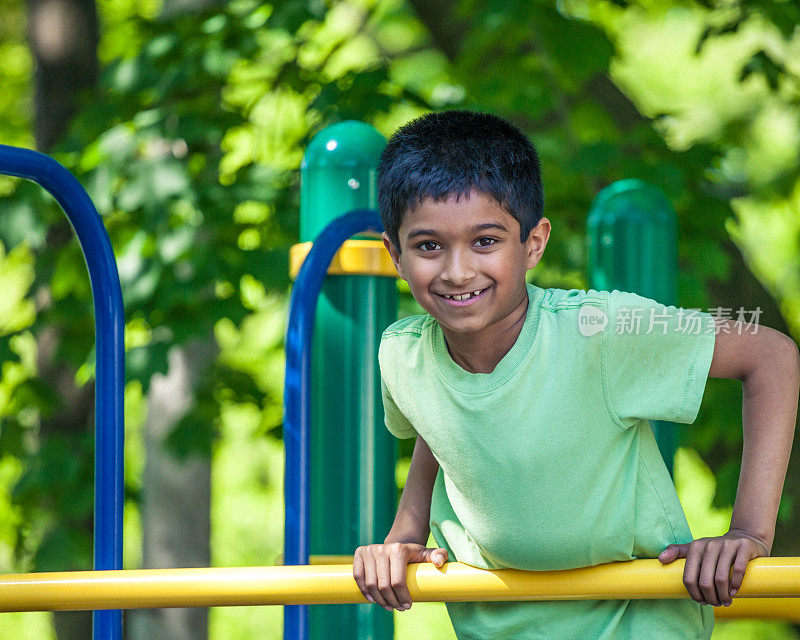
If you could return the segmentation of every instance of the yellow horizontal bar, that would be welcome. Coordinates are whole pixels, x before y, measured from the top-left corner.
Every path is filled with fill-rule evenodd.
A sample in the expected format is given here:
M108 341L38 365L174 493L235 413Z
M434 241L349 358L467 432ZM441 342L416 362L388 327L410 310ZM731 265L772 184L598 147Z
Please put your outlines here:
M164 569L16 574L0 575L0 612L33 611L306 604L366 603L352 576L352 565L304 565L299 566L225 568ZM684 559L665 566L653 558L561 571L528 572L510 569L487 571L456 562L447 563L441 570L430 563L410 564L407 570L407 583L413 601L478 601L679 598L689 597L682 582ZM749 564L741 587L734 601L756 597L800 597L800 558L757 558Z
M767 598L750 597L746 599L734 598L730 607L715 607L715 617L725 619L744 618L778 619L792 621L800 625L800 598L783 597L779 598ZM309 565L332 564L352 564L353 555L309 555ZM279 554L274 561L276 565L283 565L283 554Z
M350 239L345 241L334 256L327 273L331 275L369 275L382 276L394 278L398 275L390 256L381 240L372 240ZM295 279L313 243L309 242L294 244L290 249L290 278Z

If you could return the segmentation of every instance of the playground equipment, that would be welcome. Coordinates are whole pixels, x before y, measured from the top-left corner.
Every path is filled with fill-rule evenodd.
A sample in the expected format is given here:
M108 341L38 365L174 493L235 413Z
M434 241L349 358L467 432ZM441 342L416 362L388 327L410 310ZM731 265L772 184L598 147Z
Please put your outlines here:
M78 610L108 607L125 608L333 604L359 603L365 601L352 577L352 564L272 567L99 571L6 575L0 577L0 611L55 610ZM475 601L682 598L688 597L682 582L684 559L667 565L650 559L606 564L572 570L531 572L512 570L486 571L456 562L447 563L441 570L429 563L409 565L407 573L409 591L414 602L447 601ZM750 562L740 590L730 607L715 607L715 614L768 614L772 617L800 621L796 596L800 595L800 558L759 558Z
M349 148L336 137L360 131L373 150L354 164L322 154L317 158L320 172L335 183L340 180L352 191L313 191L318 204L334 201L345 214L328 215L303 232L315 239L292 250L293 275L305 254L293 291L286 337L287 361L284 432L287 455L287 541L285 559L294 566L121 571L123 400L123 318L119 281L108 236L92 203L75 179L61 166L37 152L0 146L0 172L36 181L56 197L76 231L89 267L95 306L97 334L95 545L94 571L0 576L0 611L55 610L94 610L94 639L121 640L121 609L271 604L286 605L286 640L306 639L311 628L305 605L337 605L327 612L346 610L341 604L359 604L340 618L326 617L326 637L356 637L357 629L368 630L374 640L391 637L392 614L365 602L352 577L352 551L356 546L382 538L394 516L394 441L384 432L374 364L380 330L394 318L394 306L385 306L379 318L352 320L379 299L393 305L394 269L380 241L349 238L364 231L381 231L374 201L374 179L368 158L375 158L376 138L364 130L364 123L340 123L319 133L325 151ZM411 564L406 572L413 601L447 601L689 597L682 582L683 559L664 566L656 560L638 560L553 572L485 571L455 562L438 569L430 564ZM350 415L358 415L358 429L346 437L359 440L357 454L336 448L336 437L330 447L335 465L365 467L364 474L333 481L354 489L353 502L320 516L314 510L315 481L311 469L319 454L312 416L329 418L342 392L328 388L324 412L310 406L316 364L340 377L352 365L335 359L311 359L316 300L321 290L328 297L319 306L329 305L334 338L346 331L368 339L361 356L369 366L361 366L358 391L348 398ZM772 617L800 621L800 558L760 558L750 562L742 586L730 608L715 608L716 617ZM316 516L350 531L340 536L341 548L314 547L315 536L331 533L320 526L318 535L311 526ZM358 278L327 287L325 272ZM357 535L353 533L353 519L335 518L348 513L358 516ZM374 485L373 478L381 473L391 489ZM324 479L316 496L326 497ZM378 438L385 437L391 446L384 448ZM343 564L318 564L336 558ZM642 295L668 299L639 289ZM329 553L311 555L310 550Z
M626 179L615 182L599 192L592 205L587 221L588 261L589 287L598 290L618 290L631 292L656 300L665 305L677 305L677 230L676 215L670 203L659 189L638 179ZM671 476L673 475L673 463L678 441L678 427L670 422L654 420L650 421L659 450Z
M306 243L293 248L293 264L297 265L314 242L317 251L309 253L293 289L287 325L283 431L286 456L285 481L286 524L284 557L287 564L308 564L309 554L351 554L355 548L385 535L393 521L396 489L394 478L397 444L384 427L376 356L382 330L396 318L396 291L393 265L390 279L367 268L382 265L379 250L388 257L382 243L373 236L383 230L376 209L376 169L385 141L382 135L365 123L348 121L331 125L311 139L301 166L300 240ZM284 637L307 637L330 640L358 636L375 638L392 637L392 618L384 609L360 607L287 607L284 613ZM345 260L339 260L339 272L325 278L330 262L343 242L347 247ZM374 259L372 265L358 265L361 252ZM329 223L345 212L355 209L333 225ZM356 235L371 230L373 240ZM308 365L312 352L315 368Z
M31 150L0 145L0 173L27 179L36 182L54 196L63 209L76 233L88 267L95 310L96 349L95 434L94 569L99 570L122 569L123 464L124 428L123 410L124 374L124 318L121 288L116 264L109 237L100 217L87 193L76 179L61 165L45 155ZM93 637L97 640L122 640L122 611L96 611L93 616Z

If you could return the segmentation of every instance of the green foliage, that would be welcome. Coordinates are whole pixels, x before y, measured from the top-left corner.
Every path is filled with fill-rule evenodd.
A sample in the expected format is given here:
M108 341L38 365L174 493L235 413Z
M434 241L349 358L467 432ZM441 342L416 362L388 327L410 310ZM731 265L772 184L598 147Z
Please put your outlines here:
M25 244L20 244L7 254L0 242L0 279L4 286L4 294L0 302L0 335L6 335L18 332L26 328L32 324L35 316L33 301L26 297L34 279L33 268L33 256L29 248Z
M152 374L165 371L167 347L212 333L217 323L225 319L239 324L248 313L244 292L223 285L249 276L283 292L289 284L286 270L275 270L269 250L285 255L291 240L285 221L275 213L278 208L289 209L276 192L275 176L254 169L232 184L221 186L219 179L220 143L226 131L239 122L237 115L218 106L226 77L236 60L255 51L255 34L250 25L258 5L238 3L198 16L181 16L167 20L132 19L144 47L136 56L112 60L104 71L100 91L76 118L58 156L79 176L103 215L117 256L127 318L139 328L135 345L131 345L127 378L141 382L145 393ZM79 289L77 259L63 257L52 286L61 303L72 295L86 306L88 291ZM270 201L259 216L237 215L248 203ZM202 394L212 405L201 404L204 423L214 422L208 406L213 406L213 384ZM89 341L81 341L86 358Z
M296 210L290 194L277 193L277 175L256 169L242 172L235 184L221 185L219 179L220 143L226 131L239 121L238 115L219 107L222 87L235 60L253 51L255 36L252 16L259 6L239 3L199 16L178 16L169 20L150 20L133 12L129 20L143 45L139 51L125 50L105 67L99 89L85 101L67 136L52 153L82 181L103 217L117 257L129 334L126 378L146 392L152 375L165 371L168 347L213 334L215 326L223 320L237 325L256 310L249 287L224 287L223 283L258 281L283 294L288 286L287 259L293 226L275 213ZM34 567L51 569L89 567L92 496L92 434L39 437L33 432L40 417L61 411L59 398L37 380L29 365L25 380L13 375L15 337L3 344L5 365L0 394L8 414L0 440L3 451L24 458L26 470L16 484L14 496L30 526L22 530L17 552L21 562L30 555ZM60 341L56 359L77 368L79 384L92 377L94 356L91 291L82 256L52 199L34 185L13 181L3 204L7 209L0 235L13 249L1 263L11 295L0 304L0 324L6 332L30 327L34 334L54 325L69 339ZM222 364L213 367L201 382L194 409L168 439L178 455L210 453L220 409L219 394L263 402L274 385L258 386L252 378ZM32 283L35 289L45 284L50 295L33 322L33 302L23 297ZM30 250L22 240L38 251L35 284Z
M33 60L25 40L26 28L25 3L21 0L4 0L2 8L3 19L0 23L0 58L3 62L0 66L0 86L4 87L0 95L0 144L32 147L32 88L31 77L33 69ZM7 178L0 178L0 195L6 190Z
M25 470L17 482L12 495L14 502L22 506L22 512L32 529L23 532L18 541L17 556L24 559L31 558L33 567L46 567L52 570L73 570L91 567L91 541L84 533L91 518L93 499L93 433L86 433L78 438L79 444L76 455L74 436L57 434L43 440L35 455L27 458ZM56 527L49 520L58 516L60 526Z

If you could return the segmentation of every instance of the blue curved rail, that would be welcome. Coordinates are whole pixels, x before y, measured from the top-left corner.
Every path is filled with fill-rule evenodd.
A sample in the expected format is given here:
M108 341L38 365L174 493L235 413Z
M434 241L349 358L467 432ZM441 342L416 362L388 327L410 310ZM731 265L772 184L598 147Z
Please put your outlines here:
M309 450L311 409L311 352L315 315L318 297L332 259L345 240L358 233L368 230L383 232L383 227L379 215L373 210L359 209L340 216L329 223L315 240L297 276L291 294L285 341L286 364L285 373L283 437L285 450L285 530L284 563L288 565L309 564L310 482ZM308 613L306 604L284 606L284 640L308 640Z
M0 145L0 173L34 181L53 195L63 209L76 233L89 270L95 313L96 347L95 439L94 570L122 569L123 461L124 429L123 406L124 366L124 316L121 289L115 259L108 234L99 215L87 193L71 173L52 158L32 150ZM122 640L122 612L118 610L104 610L93 613L93 639L98 640Z

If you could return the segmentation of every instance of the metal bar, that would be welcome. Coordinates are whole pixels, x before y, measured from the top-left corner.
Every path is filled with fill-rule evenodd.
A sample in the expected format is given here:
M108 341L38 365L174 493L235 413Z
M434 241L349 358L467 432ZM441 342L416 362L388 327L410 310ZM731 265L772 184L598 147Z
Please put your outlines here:
M121 289L115 259L109 237L101 218L85 190L70 172L52 158L32 150L0 145L0 172L36 182L50 193L62 207L76 233L88 267L95 311L96 352L95 423L95 470L94 567L99 570L122 569L123 462L124 430L123 405L124 367L124 316ZM96 614L93 618L93 636L95 640L120 640L122 636L122 611L109 611Z
M306 565L309 559L310 509L310 425L311 349L317 300L330 263L342 243L355 234L366 230L383 231L378 213L367 208L347 213L330 222L317 237L301 268L292 290L285 339L286 365L285 371L283 435L286 459L285 470L285 541L284 556L289 565ZM288 638L308 638L308 613L306 607L288 607L284 613L284 626Z
M333 258L328 270L328 275L366 275L387 277L397 279L397 272L389 254L381 240L349 239L344 242ZM290 277L295 278L305 258L314 243L310 241L293 245L290 249L289 255L290 261Z
M226 606L338 604L366 602L353 579L352 565L302 565L298 566L175 569L9 574L0 576L0 611L115 609ZM456 562L446 563L441 570L430 563L410 564L407 569L407 582L412 599L417 602L497 601L607 599L676 599L689 597L682 581L684 559L665 565L654 559L644 559L569 570L532 572L510 569L487 571ZM757 558L749 563L741 588L733 602L755 598L796 598L800 596L800 558Z

